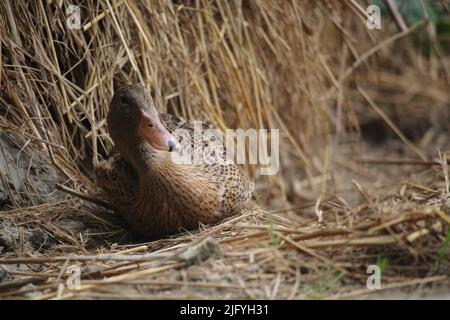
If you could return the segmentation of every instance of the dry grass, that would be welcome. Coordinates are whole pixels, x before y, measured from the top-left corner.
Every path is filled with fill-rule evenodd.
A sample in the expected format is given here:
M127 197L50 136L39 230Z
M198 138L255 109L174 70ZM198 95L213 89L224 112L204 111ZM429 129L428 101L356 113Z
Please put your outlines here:
M0 297L5 298L248 298L330 298L357 297L371 293L365 289L367 265L388 263L383 274L383 289L390 289L449 283L445 241L450 223L447 155L437 162L430 157L436 153L435 138L448 130L449 60L438 48L425 58L412 48L412 35L427 29L425 21L398 32L393 21L383 34L367 31L357 1L134 1L126 0L80 1L83 30L67 30L65 10L70 1L15 2L7 0L0 3L0 124L2 132L11 135L21 151L30 154L29 167L37 166L45 171L57 169L60 188L72 196L61 195L50 201L27 184L23 189L13 188L8 180L15 168L1 168L1 181L10 201L0 214L1 225L16 228L18 235L1 254L3 274L16 279L0 283ZM92 203L101 201L92 180L91 165L107 155L112 146L104 121L110 97L120 83L143 82L152 93L160 109L188 119L201 119L220 128L281 128L282 170L274 177L256 177L259 196L264 203L282 208L270 211L255 209L215 226L201 226L200 231L138 244L116 214ZM406 156L425 165L419 176L395 176L395 182L375 190L373 181L354 180L350 190L358 201L347 201L340 184L349 184L351 177L337 178L343 169L363 173L366 167L353 161L354 154L341 153L342 143L350 141L350 149L359 150L359 124L369 123L381 119L404 142ZM217 239L223 255L189 266L179 253L209 235ZM69 266L75 264L83 269L80 289L63 288ZM417 143L406 131L425 120L429 122ZM32 248L26 238L39 228L39 237L53 244ZM77 232L63 224L66 219L83 222L84 229ZM255 175L254 166L245 168ZM396 120L408 118L406 125Z
M269 213L261 210L253 210L215 226L204 227L198 232L150 242L133 244L117 242L118 234L127 232L105 223L100 216L90 214L90 210L76 208L74 202L49 204L39 207L3 212L2 216L24 227L40 225L57 244L43 254L30 256L19 242L16 249L17 256L4 258L1 265L8 273L21 279L0 284L2 298L25 297L38 299L59 298L141 298L145 299L206 298L226 299L231 298L289 299L294 298L342 298L361 297L375 292L364 288L367 278L366 267L371 264L386 264L382 277L383 290L410 287L418 288L431 283L448 284L449 260L438 254L443 248L443 236L449 223L449 213L441 209L448 206L449 196L445 192L444 183L414 184L410 181L398 186L394 192L375 197L368 197L367 201L352 207L338 199L331 199L320 204L323 218L319 223L314 209L292 209L289 216L280 212ZM218 240L223 255L195 265L179 258L180 253L209 236ZM100 225L103 231L96 234L74 234L57 227L63 216L82 221L91 226ZM71 289L65 286L67 277L71 275L67 268L74 265L80 266L82 274L81 288ZM21 271L11 267L19 264L29 266ZM426 175L432 178L434 170L427 170Z

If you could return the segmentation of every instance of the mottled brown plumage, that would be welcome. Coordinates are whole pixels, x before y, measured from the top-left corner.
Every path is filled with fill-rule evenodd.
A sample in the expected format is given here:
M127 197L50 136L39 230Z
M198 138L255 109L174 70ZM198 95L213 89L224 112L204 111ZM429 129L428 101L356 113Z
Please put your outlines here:
M115 207L137 232L150 236L176 233L183 229L194 229L201 223L215 223L229 216L239 213L250 201L254 187L253 182L249 182L233 162L217 163L178 164L173 162L169 152L156 149L172 150L173 131L184 128L192 138L194 134L194 125L169 114L158 115L150 95L142 85L131 85L122 88L116 92L112 100L107 120L109 132L115 144L115 148L108 160L101 162L95 169L97 184L104 192L110 204ZM203 131L208 128L203 125Z

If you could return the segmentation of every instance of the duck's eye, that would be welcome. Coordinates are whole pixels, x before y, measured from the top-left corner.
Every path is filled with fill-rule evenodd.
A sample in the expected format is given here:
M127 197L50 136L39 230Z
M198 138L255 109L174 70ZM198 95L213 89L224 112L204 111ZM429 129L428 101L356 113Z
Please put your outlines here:
M129 99L125 96L121 96L120 98L120 102L123 104L127 104L129 103Z

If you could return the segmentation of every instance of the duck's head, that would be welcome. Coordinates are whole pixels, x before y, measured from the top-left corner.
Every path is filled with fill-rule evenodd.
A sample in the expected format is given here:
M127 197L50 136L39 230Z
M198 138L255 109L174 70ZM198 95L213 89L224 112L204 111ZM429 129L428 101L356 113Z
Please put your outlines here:
M120 149L120 144L128 144L134 141L143 139L149 143L154 149L166 151L172 151L176 146L176 140L166 129L162 124L150 94L142 84L135 84L122 87L114 93L107 118L107 123L110 134L113 140Z

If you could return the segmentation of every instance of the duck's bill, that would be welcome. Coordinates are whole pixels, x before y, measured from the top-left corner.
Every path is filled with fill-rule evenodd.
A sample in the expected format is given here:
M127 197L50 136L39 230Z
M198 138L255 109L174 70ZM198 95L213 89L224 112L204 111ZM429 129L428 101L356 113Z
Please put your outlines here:
M148 142L154 149L171 152L176 149L176 141L174 138L162 124L158 118L154 119L144 112L142 112L141 122L140 126L139 131L140 136Z

